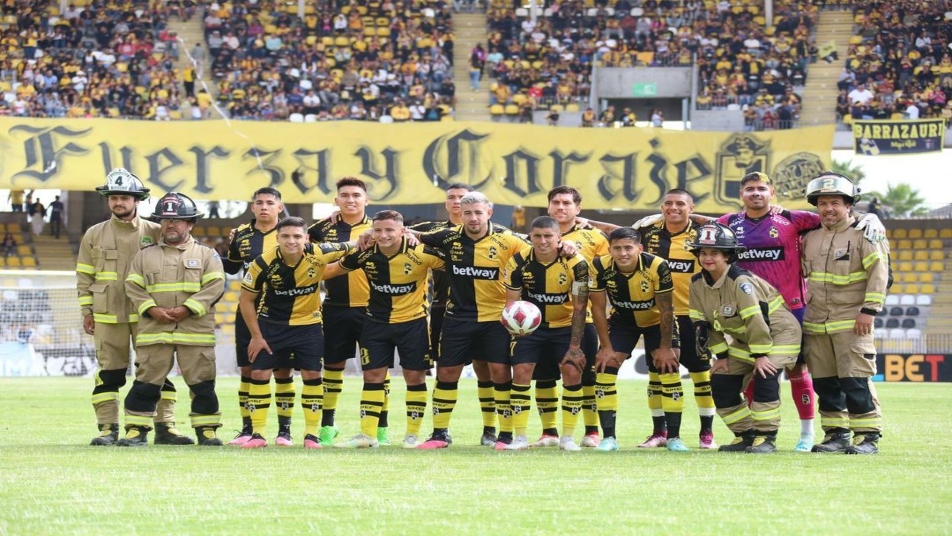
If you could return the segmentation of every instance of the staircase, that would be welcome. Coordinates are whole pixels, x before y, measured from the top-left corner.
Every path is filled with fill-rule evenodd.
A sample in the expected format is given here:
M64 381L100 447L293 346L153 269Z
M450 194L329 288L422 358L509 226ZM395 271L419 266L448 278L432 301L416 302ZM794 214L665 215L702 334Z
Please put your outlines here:
M834 123L836 119L836 99L838 94L837 81L845 63L853 26L851 11L821 11L816 31L816 44L819 46L831 40L835 40L838 60L828 63L821 58L816 63L809 66L807 74L807 81L802 98L802 108L799 122L800 126L814 126Z
M33 246L36 253L38 268L42 270L73 271L76 269L76 257L74 253L67 234L64 229L59 239L52 237L49 233L49 224L47 224L44 235L33 237Z
M195 88L196 95L203 87L215 100L217 96L217 86L211 75L211 59L204 36L204 27L199 12L188 21L181 21L176 17L169 18L168 28L177 32L179 40L179 58L176 63L175 67L180 74L191 65L191 51L196 43L201 43L206 53L202 77L196 79ZM213 118L219 118L217 110L213 105L212 110ZM203 81L208 87L202 86Z
M484 72L479 91L474 91L470 88L469 77L469 60L472 49L480 42L486 48L487 27L485 13L453 13L453 23L455 36L454 45L453 71L457 102L455 108L455 116L456 120L477 121L489 121L491 117L489 111L489 74Z
M943 335L948 337L950 323L952 323L952 262L947 261L945 271L940 275L938 275L938 282L934 299L924 332L925 336L934 335Z

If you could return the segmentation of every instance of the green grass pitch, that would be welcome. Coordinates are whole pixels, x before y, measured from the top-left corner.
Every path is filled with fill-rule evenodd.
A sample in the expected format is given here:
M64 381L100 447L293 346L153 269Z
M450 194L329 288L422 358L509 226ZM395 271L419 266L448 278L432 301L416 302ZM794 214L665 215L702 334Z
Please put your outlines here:
M402 381L394 380L390 421L394 446L371 450L306 452L300 445L304 418L298 413L294 422L295 448L245 451L236 448L154 447L131 449L88 447L95 433L88 378L0 378L2 407L0 454L0 535L118 534L606 534L952 534L952 470L950 386L942 384L877 384L887 426L879 455L867 457L793 453L800 426L784 385L783 426L778 443L782 452L764 456L694 451L682 454L634 448L650 430L643 382L620 382L619 439L622 451L566 453L553 449L501 453L475 446L481 429L474 381L463 381L452 427L455 444L444 452L405 451L398 446L405 427ZM347 377L338 418L344 439L357 433L360 379ZM237 378L222 378L218 389L224 415L220 436L227 441L239 426L236 401ZM688 395L682 437L695 448L698 424L692 397ZM180 422L187 423L188 395L178 377ZM717 418L715 433L719 443L729 442L730 434ZM539 433L538 417L530 418L530 437ZM269 441L273 439L276 417L270 416ZM423 433L429 433L432 421L427 416Z

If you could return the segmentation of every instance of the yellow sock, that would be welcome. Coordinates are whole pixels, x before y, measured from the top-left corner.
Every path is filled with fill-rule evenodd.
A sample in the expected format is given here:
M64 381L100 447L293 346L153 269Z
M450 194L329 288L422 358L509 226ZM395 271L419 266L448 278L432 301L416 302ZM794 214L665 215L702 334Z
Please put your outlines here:
M535 388L535 396L536 406L540 415L543 432L547 430L551 431L557 429L557 424L559 405L559 397L557 383L555 380L542 380L536 381Z
M510 400L512 385L511 381L504 383L494 383L494 398L497 417L499 424L499 429L500 433L513 433L512 410Z
M287 378L275 378L275 403L277 407L277 413L279 418L285 418L289 419L292 418L295 399L295 393L293 377Z
M496 416L494 400L494 390L492 381L477 381L477 387L478 397L480 405L483 424L484 428L496 428Z
M531 411L530 385L512 384L510 399L513 429L516 436L526 436L530 409Z
M453 410L456 404L458 396L458 382L442 382L438 381L433 393L433 422L434 430L447 430L449 427Z
M406 393L407 423L407 434L412 435L419 436L422 423L425 413L427 402L427 389L426 382L418 385L408 385Z
M384 384L383 382L384 398L383 405L380 412L380 418L377 426L385 428L388 427L388 419L390 398L391 380L389 369L385 377Z
M384 406L386 397L383 383L365 383L362 392L360 404L360 421L361 433L376 440L381 408Z
M249 393L247 406L255 433L264 435L271 399L270 380L251 380L249 384Z
M700 416L713 416L715 413L715 406L712 394L710 379L710 371L703 371L701 372L691 372L690 376L694 386L694 395Z
M321 378L310 380L303 380L303 384L301 398L301 405L304 411L305 431L305 435L310 435L317 436L321 420L324 397L324 386Z
M324 392L324 401L323 410L332 412L337 410L339 397L343 389L344 377L344 370L338 370L326 369L323 376Z
M240 415L244 421L245 418L250 418L250 413L247 407L251 378L243 376L241 376L238 391L238 398L240 409Z
M596 402L596 389L595 385L582 385L583 403L583 417L586 428L593 428L597 431L599 424Z
M680 379L680 374L676 372L672 373L660 374L659 376L662 386L662 405L668 430L668 438L679 437L680 426L684 403L683 396L683 388Z
M612 369L614 372L609 371L597 373L596 378L596 399L598 411L617 411L618 407L617 385L617 369Z
M582 387L579 383L575 385L563 385L561 410L562 418L562 437L573 437L577 426L579 412L582 410L583 400Z
M660 432L666 430L662 400L662 388L659 374L655 372L649 372L649 381L647 389L647 403L653 419L654 432Z

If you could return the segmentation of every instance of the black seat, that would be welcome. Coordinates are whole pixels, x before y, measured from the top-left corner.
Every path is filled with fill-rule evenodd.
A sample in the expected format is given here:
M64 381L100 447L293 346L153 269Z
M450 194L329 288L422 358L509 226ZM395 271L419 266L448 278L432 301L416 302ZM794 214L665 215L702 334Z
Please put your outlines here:
M886 323L885 327L888 329L892 329L899 328L900 326L900 322L898 318L889 318Z
M916 322L916 320L912 318L906 318L901 322L901 327L904 329L912 329L917 327Z
M902 308L903 307L892 307L889 312L890 317L891 316L902 316L904 312Z
M882 319L878 317L874 319L874 326L877 330L878 329L882 328L884 323Z
M905 314L907 316L919 316L920 312L919 308L915 306L911 306L906 309Z

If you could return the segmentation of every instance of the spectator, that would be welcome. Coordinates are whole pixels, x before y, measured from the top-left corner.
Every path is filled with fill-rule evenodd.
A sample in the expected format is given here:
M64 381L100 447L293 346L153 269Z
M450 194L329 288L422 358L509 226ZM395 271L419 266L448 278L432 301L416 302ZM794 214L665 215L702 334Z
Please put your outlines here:
M41 236L45 225L46 209L38 197L29 207L28 212L31 222L32 229L35 236Z
M8 257L16 255L17 243L15 238L12 233L6 232L3 239L2 243L2 247L4 256Z
M65 205L60 201L60 197L58 194L49 206L49 210L51 229L51 235L58 239L60 236L62 225L65 221Z
M13 213L19 212L23 212L23 208L24 190L10 190L8 196L8 200L11 204L11 209Z

